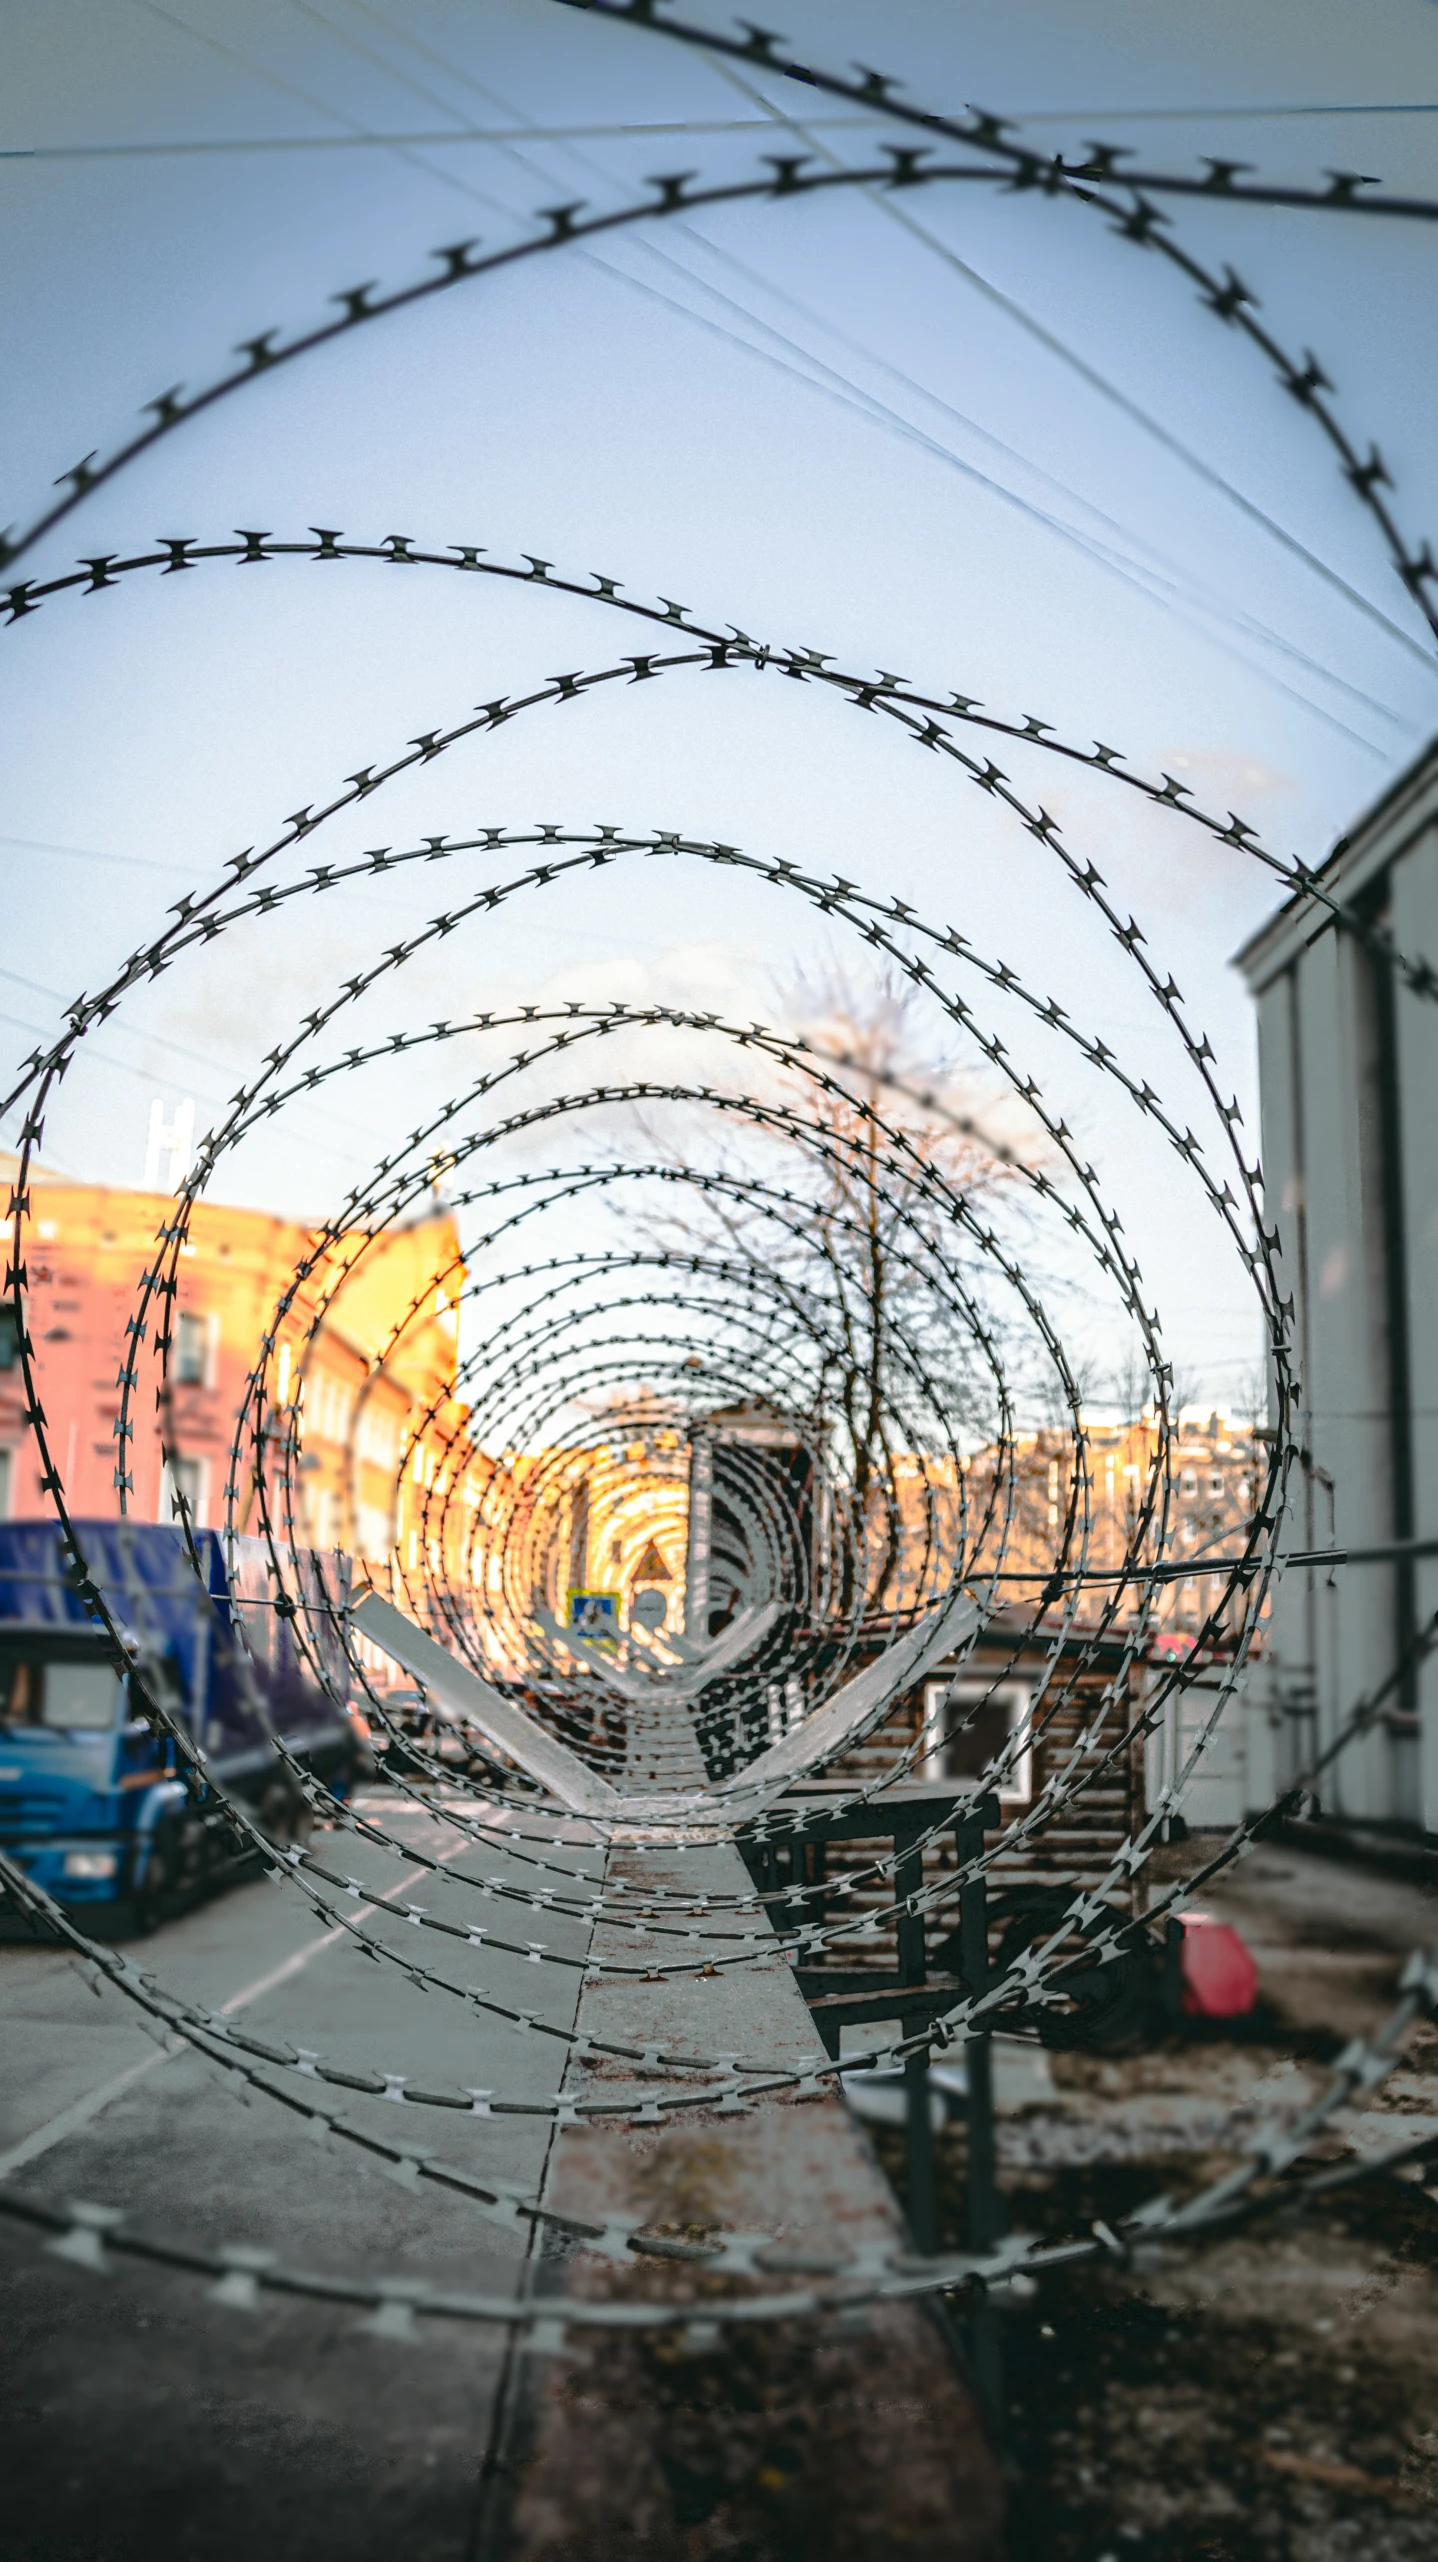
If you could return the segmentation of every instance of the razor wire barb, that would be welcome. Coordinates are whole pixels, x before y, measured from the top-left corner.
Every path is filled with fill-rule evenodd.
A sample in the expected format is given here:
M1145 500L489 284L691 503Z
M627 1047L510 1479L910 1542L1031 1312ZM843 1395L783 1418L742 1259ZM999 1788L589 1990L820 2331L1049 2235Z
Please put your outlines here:
M9 625L48 602L230 561L448 570L584 601L673 636L594 668L500 695L304 805L82 997L58 1040L35 1050L4 1103L24 1110L5 1287L15 1314L27 1418L87 1612L106 1632L193 1803L378 1966L551 2044L567 2066L636 2066L639 2097L563 2086L550 2098L419 2086L394 2069L339 2069L316 2048L265 2041L181 2000L89 1939L18 1864L0 1856L0 1879L159 2030L305 2122L500 2221L547 2224L618 2259L686 2256L622 2219L599 2229L407 2144L385 2142L317 2100L315 2085L338 2083L406 2107L661 2124L678 2113L819 2095L840 2067L818 2052L796 2065L603 2041L467 1986L361 1924L381 1915L588 1982L676 1977L852 1949L904 1918L955 1910L964 1885L995 1873L1125 1762L1193 1679L1180 1661L1137 1682L1168 1563L1176 1416L1158 1312L1080 1143L994 1026L1013 1007L1099 1075L1180 1160L1248 1276L1262 1317L1277 1425L1239 1553L1199 1638L1230 1629L1232 1653L1176 1785L1093 1876L1075 1880L1062 1917L989 1985L963 1992L888 2060L1005 2024L1031 2034L1083 1968L1110 1963L1244 1852L1296 1791L1249 1821L1184 1885L1133 1893L1225 1709L1259 1626L1277 1550L1301 1404L1276 1232L1215 1052L1094 865L997 764L961 742L985 734L1086 770L1249 856L1392 968L1419 999L1438 996L1438 972L1229 810L1224 821L1099 740L1087 747L944 686L843 671L831 655L556 572L554 561L497 560L476 542L166 538L10 586ZM604 1774L639 1760L671 1781L692 1767L688 1712L668 1664L632 1660L638 1690L594 1715L593 1671L531 1612L534 1547L572 1462L624 1432L700 1430L718 1395L756 1398L786 1418L827 1503L825 1539L800 1555L764 1466L737 1460L740 1515L756 1590L766 1574L786 1633L716 1681L714 1705L693 1708L709 1763L737 1769L720 1827L772 1843L795 1821L767 1781L744 1792L777 1667L799 1683L803 1721L972 1591L998 1647L971 1703L945 1663L944 1741L972 1727L1021 1655L1042 1654L1029 1717L988 1763L986 1786L1042 1745L1049 1775L992 1844L902 1892L893 1854L862 1860L841 1885L688 1897L676 1882L653 1889L614 1862L623 1815L557 1838L553 1808L458 1719L465 1768L416 1740L356 1647L339 1581L309 1570L300 1398L276 1393L275 1363L298 1347L301 1372L373 1250L431 1189L443 1161L455 1211L485 1222L469 1258L513 1248L520 1258L472 1278L464 1257L425 1279L383 1345L381 1371L420 1324L437 1283L457 1307L518 1294L429 1401L417 1397L396 1457L393 1507L411 1455L446 1433L541 1458L527 1476L496 1460L468 1523L458 1522L457 1463L423 1488L422 1562L381 1560L394 1596L461 1664L499 1683ZM456 1084L315 1230L273 1307L246 1380L224 1489L226 1539L256 1521L295 1644L313 1680L339 1698L363 1697L374 1724L411 1767L389 1771L399 1808L456 1837L442 1852L343 1802L270 1730L275 1761L335 1833L350 1835L443 1886L445 1910L399 1905L303 1840L278 1845L245 1798L225 1789L122 1617L72 1517L27 1321L30 1172L49 1099L89 1036L132 995L227 935L417 864L460 864L451 903L319 1004L275 1045L203 1139L139 1284L118 1381L117 1469L122 1516L142 1378L156 1375L162 1454L183 1455L170 1391L181 1256L202 1197L225 1156L287 1109L344 1076L461 1042ZM402 777L516 720L646 681L765 672L845 704L952 768L1055 864L1177 1043L1208 1117L1199 1136L1101 1037L955 928L778 855L660 829L489 826L281 870L302 845ZM245 342L244 362L189 396L178 385L149 405L150 424L60 476L61 495L0 550L10 568L143 453L266 374L383 317L552 251L707 207L973 182L1099 213L1130 244L1157 252L1267 364L1315 424L1431 632L1438 570L1388 502L1383 460L1351 440L1315 357L1298 364L1258 318L1245 285L1195 258L1152 198L1162 194L1427 220L1438 204L1362 193L1351 172L1320 190L1252 181L1231 161L1204 178L1119 168L1117 147L1097 143L1079 165L1011 141L1005 119L973 110L967 122L908 105L885 75L825 73L767 33L717 34L628 0L565 1L921 128L958 156L887 143L861 166L772 157L765 176L705 185L689 173L650 180L651 194L596 214L575 203L545 209L541 229L483 255L473 240L435 252L441 271L386 293L370 283L335 296L339 317ZM572 1001L403 1025L327 1057L318 1052L346 1012L464 927L594 871L647 860L735 870L798 897L940 1012L1022 1114L1033 1144L1013 1146L983 1115L817 1034L730 1021L700 1008ZM565 2325L693 2329L810 2315L1231 2229L1236 2220L1323 2194L1335 2174L1283 2177L1354 2092L1377 2088L1400 2036L1433 1997L1432 1961L1415 1960L1393 2019L1343 2058L1315 2105L1184 2208L1156 2200L1114 2236L861 2266L842 2257L822 2284L710 2303L565 2300L543 2306L447 2294L367 2275L327 2280L251 2248L143 2238L111 2212L0 2194L0 2210L60 2236L56 2248L98 2269L111 2250L216 2278L221 2301L251 2305L260 2289L326 2295L376 2308L370 2328L399 2336L417 2312L562 2336ZM1008 1175L1090 1258L1142 1345L1154 1394L1154 1446L1120 1566L1093 1565L1094 1487L1082 1392L1055 1315L995 1207L925 1152L913 1115ZM882 1185L894 1203L893 1259L905 1286L958 1333L991 1400L993 1467L977 1479L952 1398L924 1340L887 1346L874 1517L847 1490L825 1389L844 1353L846 1257L855 1221L833 1216L816 1244L814 1186ZM1029 1619L1007 1632L993 1619L1016 1533L1020 1486L1018 1401L1006 1358L1020 1324L1055 1381L1071 1449L1058 1535ZM734 1129L766 1170L681 1168L650 1154L513 1172L504 1148L544 1131L561 1144L614 1112L666 1106ZM676 1186L730 1228L694 1247L545 1255L519 1232L580 1197ZM715 1044L730 1084L663 1069L549 1092L552 1065L582 1044L684 1036ZM479 1904L582 1924L646 1943L634 1964L564 1951L473 1918ZM784 2271L783 2241L720 2236L696 2256L743 2280ZM1438 1617L1311 1766L1319 1776L1438 1640ZM901 1729L880 1775L841 1773L840 1809L869 1802L933 1747ZM895 1452L922 1453L920 1529L907 1532ZM898 1529L908 1583L886 1603L868 1579ZM732 1249L732 1219L759 1220L786 1261ZM659 1830L712 1839L716 1800L665 1818ZM896 1674L856 1733L893 1727L905 1682ZM475 1877L453 1863L470 1848L504 1848L506 1872ZM473 1045L518 1033L519 1051L467 1073ZM176 1504L191 1567L202 1574L197 1526ZM1427 2158L1431 2144L1394 2147L1384 2160Z

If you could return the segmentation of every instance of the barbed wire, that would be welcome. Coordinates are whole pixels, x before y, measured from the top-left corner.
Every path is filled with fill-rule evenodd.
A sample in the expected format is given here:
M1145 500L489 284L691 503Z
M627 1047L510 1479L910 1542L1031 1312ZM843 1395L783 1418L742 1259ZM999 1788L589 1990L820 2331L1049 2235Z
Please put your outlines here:
M1380 1715L1408 1668L1438 1644L1438 1615L1314 1757L1308 1779L1246 1820L1192 1878L1137 1888L1231 1702L1260 1626L1279 1550L1301 1390L1293 1300L1218 1054L1091 858L976 742L984 733L1098 776L1252 859L1423 1002L1438 971L1232 810L1223 820L1113 747L577 577L538 554L496 560L475 542L167 538L10 587L12 628L46 603L228 562L446 569L622 614L672 638L423 730L231 857L25 1061L4 1102L22 1115L5 1288L14 1316L26 1422L82 1608L104 1632L192 1804L326 1927L413 1987L551 2044L564 2076L554 2095L435 2088L207 2015L88 1938L22 1864L0 1854L8 1897L170 2038L405 2181L459 2193L498 2222L546 2225L618 2259L686 2255L622 2219L599 2227L344 2118L317 2095L334 2083L409 2108L661 2126L676 2115L821 2096L841 2066L599 2039L443 1972L444 1943L582 1982L660 1981L862 1952L900 1923L953 1913L1118 1775L1222 1638L1215 1698L1180 1772L1117 1848L1099 1837L1061 1912L988 1984L943 1988L942 2004L895 2046L844 2058L844 2071L942 2049L999 2025L1033 2034L1080 1978L1175 1917ZM276 1842L256 1803L226 1784L76 1519L42 1404L42 1364L28 1328L32 1172L52 1098L86 1042L127 1001L229 934L418 864L458 864L452 902L346 978L263 1057L204 1136L137 1283L117 1382L117 1508L130 1513L143 1388L155 1385L161 1454L177 1483L185 1427L173 1392L174 1321L195 1211L233 1152L335 1079L414 1057L435 1062L425 1113L316 1225L256 1336L229 1449L222 1535L267 1548L273 1591L309 1680L341 1706L359 1699L387 1747L382 1817L329 1789L277 1727L257 1668L247 1677L255 1716L297 1805L443 1889L431 1911L335 1866L309 1838ZM749 669L885 721L980 792L1116 944L1201 1097L1198 1134L1108 1040L953 926L788 857L661 829L546 823L426 837L310 864L311 839L402 779L530 714L610 687ZM470 240L440 251L441 273L337 296L340 317L245 343L243 366L149 404L152 423L61 476L63 494L0 551L14 565L103 487L213 404L353 329L558 248L697 209L971 180L1103 215L1111 231L1158 254L1264 359L1313 420L1428 627L1438 633L1432 555L1413 545L1341 420L1321 365L1277 342L1244 283L1196 259L1151 199L1160 194L1430 220L1438 204L1250 182L1230 161L1206 179L1119 170L1113 145L1083 163L1035 154L974 110L964 123L896 100L884 75L821 73L752 28L729 38L660 14L648 0L568 1L922 127L967 156L936 162L906 144L860 167L773 156L761 179L652 181L617 209L547 208L540 231L485 254ZM658 860L797 896L943 1023L1004 1100L967 1110L901 1062L812 1028L743 1023L698 1006L574 1000L405 1022L333 1052L346 1013L514 902L616 867ZM1303 2203L1331 2185L1282 2177L1355 2092L1375 2089L1419 2007L1432 2003L1433 1961L1416 1960L1392 2021L1344 2057L1314 2106L1186 2207L1159 2200L1115 2232L941 2260L837 2257L820 2284L704 2302L467 2297L370 2274L330 2280L255 2247L134 2234L115 2211L0 2194L0 2210L57 2234L61 2256L100 2268L111 2250L216 2279L220 2301L251 2305L265 2288L374 2308L372 2329L397 2336L416 2315L503 2323L556 2345L566 2325L674 2328L705 2336L1231 2230L1236 2220ZM574 1755L618 1802L578 1822L511 1763L478 1717L445 1707L462 1767L416 1732L366 1660L342 1577L314 1559L301 1383L385 1242L432 1200L442 1163L452 1217L470 1224L460 1251L421 1278L368 1368L398 1379L440 1290L474 1339L406 1417L390 1459L389 1519L438 1442L444 1459L422 1488L412 1549L366 1563L420 1632ZM1059 1103L1013 1057L998 1025L1023 1022L1135 1112L1197 1189L1240 1267L1264 1332L1273 1432L1236 1555L1205 1559L1216 1586L1187 1661L1149 1659L1163 1587L1195 1563L1174 1556L1175 1377L1123 1220ZM651 1509L725 1413L725 1400L782 1422L812 1520L763 1446L730 1438L727 1607L768 1624L705 1678L723 1628L687 1623L667 1653L623 1631L624 1659L589 1656L542 1599L561 1597L561 1502L616 1439L642 1442ZM676 1858L686 1847L780 1843L803 1822L789 1791L827 1769L837 1814L871 1804L976 1723L1023 1663L1031 1703L978 1784L1000 1789L1030 1755L1048 1766L1033 1794L982 1846L926 1874L953 1812L935 1814L906 1849L864 1854L842 1878L687 1892L631 1873L616 1847L645 1831ZM1100 1526L1080 1372L1016 1207L1082 1255L1134 1333L1152 1386L1152 1443L1117 1567L1095 1553ZM1031 1608L1012 1625L998 1609L1023 1543L1025 1381L1034 1363L1051 1385L1065 1435L1061 1498ZM679 1202L706 1230L686 1242L544 1253L542 1231L568 1205ZM871 1310L871 1442L844 1439L843 1378L855 1376L856 1255L882 1202L890 1286L908 1294L902 1328ZM742 1163L631 1152L614 1135L651 1107L731 1135ZM687 1044L692 1055L552 1090L588 1043ZM743 2281L786 2271L781 2237L714 2239L705 2264ZM910 1716L926 1629L941 1638L940 1726ZM571 1924L582 1950L509 1933L516 1912ZM570 2067L631 2064L638 2085L583 2092ZM200 1608L211 1608L196 1522L175 1502ZM362 1396L347 1428L350 1519L357 1534ZM504 1868L476 1878L453 1864L467 1846L503 1851ZM507 1160L540 1135L562 1152L541 1172ZM1010 1188L1002 1199L964 1169L965 1147ZM823 1712L862 1692L836 1747ZM475 1045L522 1045L472 1073ZM872 1736L885 1742L873 1768L851 1758ZM797 1756L764 1768L779 1730ZM422 1813L426 1840L400 1833L401 1815Z
M1425 198L1359 194L1360 189L1381 188L1383 181L1353 172L1325 171L1330 185L1321 190L1311 182L1293 187L1253 177L1251 164L1205 158L1206 178L1170 171L1118 171L1119 160L1136 156L1128 147L1101 142L1089 144L1087 160L1075 165L1059 154L1040 154L1007 136L1020 132L1022 121L970 106L965 121L904 100L902 80L856 63L853 78L815 66L787 50L788 38L746 20L734 22L743 32L734 36L677 18L668 0L558 0L558 5L662 35L688 46L842 99L870 115L898 121L993 154L1007 162L1013 191L1078 192L1084 179L1116 177L1131 189L1285 206L1293 209L1373 213L1420 219L1438 218L1438 202Z
M215 2279L214 2301L252 2311L262 2289L378 2308L377 2335L408 2337L416 2315L497 2325L528 2333L531 2347L557 2351L570 2328L684 2332L695 2350L717 2346L725 2330L957 2290L991 2293L1015 2281L1104 2257L1127 2267L1150 2265L1163 2246L1222 2237L1266 2214L1292 2217L1346 2184L1438 2155L1438 2137L1427 2130L1370 2151L1363 2161L1287 2177L1355 2097L1371 2098L1396 2063L1403 2035L1416 2017L1438 2005L1438 1958L1415 1951L1403 1972L1399 1998L1374 2037L1353 2039L1334 2063L1326 2086L1296 2118L1269 2121L1248 2139L1245 2161L1181 2203L1159 2195L1113 2226L1099 2218L1087 2233L1055 2244L1013 2233L988 2251L922 2256L881 2241L831 2255L786 2247L782 2238L710 2228L701 2241L568 2217L543 2209L294 2097L243 2061L224 2067L284 2106L302 2108L311 2133L360 2145L405 2186L432 2180L502 2221L534 2216L571 2246L621 2263L631 2253L700 2266L705 2280L701 2303L571 2293L559 2300L461 2294L409 2278L316 2272L285 2265L278 2251L246 2242L210 2249L184 2238L134 2232L122 2208L41 2198L0 2188L0 2214L59 2237L48 2247L82 2268L102 2273L110 2250ZM147 1980L113 1958L108 1970L147 2009L214 2062L214 2053L193 2024L154 2000ZM823 2281L776 2295L715 2294L716 2275L740 2281L787 2274ZM0 1853L0 1868L31 1910L49 1901ZM97 1962L111 1955L86 1943L56 1906L50 1922ZM490 2094L470 2094L477 2114L489 2113ZM313 2075L320 2059L305 2056L299 2068ZM388 2097L407 2098L403 2075Z

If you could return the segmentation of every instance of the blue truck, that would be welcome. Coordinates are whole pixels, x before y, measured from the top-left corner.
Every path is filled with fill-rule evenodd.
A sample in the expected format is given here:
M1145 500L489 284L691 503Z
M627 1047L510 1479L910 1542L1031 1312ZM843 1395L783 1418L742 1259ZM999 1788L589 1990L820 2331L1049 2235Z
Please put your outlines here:
M113 1520L77 1522L74 1533L89 1573L120 1625L127 1670L117 1667L113 1642L86 1613L58 1522L0 1522L0 1846L63 1906L146 1929L243 1860L217 1794L185 1789L174 1740L154 1733L137 1710L141 1682L171 1710L205 1753L218 1789L243 1800L269 1838L280 1844L304 1837L310 1810L275 1738L338 1798L368 1764L365 1728L346 1708L348 1668L339 1626L348 1598L347 1560L301 1556L297 1592L277 1584L265 1542L199 1530L193 1535L204 1577L197 1576L178 1526ZM320 1684L295 1639L296 1609L334 1695Z

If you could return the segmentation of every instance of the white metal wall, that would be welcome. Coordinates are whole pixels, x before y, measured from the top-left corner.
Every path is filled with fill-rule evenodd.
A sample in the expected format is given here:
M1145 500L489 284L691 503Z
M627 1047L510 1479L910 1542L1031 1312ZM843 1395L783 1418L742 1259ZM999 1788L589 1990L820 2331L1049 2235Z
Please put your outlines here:
M1304 1396L1285 1547L1356 1546L1438 1532L1438 998L1415 994L1360 936L1344 931L1312 900L1292 900L1238 957L1258 1003L1264 1168L1270 1216L1280 1235L1284 1281L1295 1302L1295 1345ZM1289 1779L1392 1668L1408 1631L1438 1607L1438 1561L1402 1568L1388 1564L1288 1573L1278 1587L1262 1679L1253 1682L1247 1787L1251 1805ZM1322 876L1332 893L1389 927L1400 951L1438 961L1438 745L1433 746L1336 850ZM1349 1748L1322 1783L1323 1809L1356 1820L1438 1828L1438 1665L1428 1664L1377 1728Z

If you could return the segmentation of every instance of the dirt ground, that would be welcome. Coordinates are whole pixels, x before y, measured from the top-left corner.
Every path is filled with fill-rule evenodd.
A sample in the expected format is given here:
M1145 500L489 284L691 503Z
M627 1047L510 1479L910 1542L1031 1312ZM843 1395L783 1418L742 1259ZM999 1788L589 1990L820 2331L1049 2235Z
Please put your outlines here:
M1438 2549L1438 2158L1413 2176L1377 2175L1297 2223L1268 2222L1132 2271L1105 2264L1049 2280L1000 2320L1004 2450L1011 2476L1010 2562L1342 2562L1429 2562ZM1241 1929L1261 1968L1257 2034L1168 2040L1137 2054L1049 2056L1050 2087L1001 2110L999 2171L1012 2227L1057 2237L1124 2214L1161 2189L1180 2196L1223 2170L1258 2123L1302 2108L1344 2042L1386 2016L1402 1961L1413 1947L1438 1947L1438 1888L1285 1844L1255 1851L1204 1902ZM1366 2116L1438 2135L1438 2029L1421 2022L1407 2036L1401 2065L1364 2111L1347 2112L1317 2158L1349 2160L1364 2147ZM958 2126L940 2136L943 2239L963 2244L965 2137ZM1194 1867L1208 1846L1194 1841L1164 1853L1167 1875ZM884 2163L902 2188L902 2140L879 2136Z

